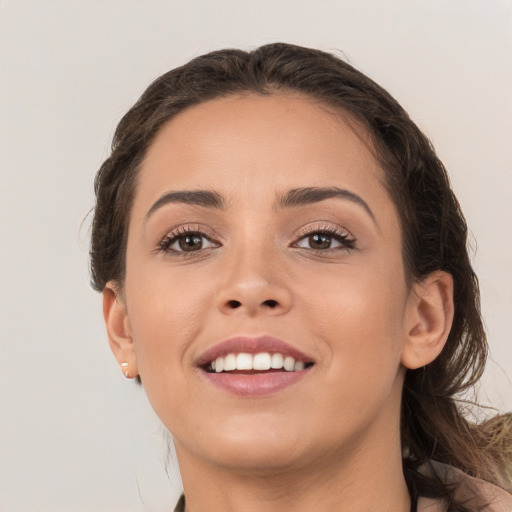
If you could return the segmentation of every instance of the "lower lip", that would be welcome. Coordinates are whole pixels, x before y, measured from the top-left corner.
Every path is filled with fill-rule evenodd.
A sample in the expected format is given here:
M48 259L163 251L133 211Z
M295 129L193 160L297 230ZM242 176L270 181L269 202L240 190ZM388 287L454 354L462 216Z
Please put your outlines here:
M270 395L293 385L305 377L309 370L308 369L291 372L275 372L248 374L233 374L228 372L210 373L203 371L204 376L215 386L229 393L239 396L251 396L256 397Z

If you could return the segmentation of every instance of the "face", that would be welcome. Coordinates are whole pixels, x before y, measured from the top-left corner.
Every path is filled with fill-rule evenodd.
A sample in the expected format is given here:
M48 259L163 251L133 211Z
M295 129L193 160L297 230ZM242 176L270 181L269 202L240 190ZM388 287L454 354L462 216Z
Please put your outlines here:
M179 458L193 458L209 464L248 469L303 463L306 468L314 458L327 460L330 456L372 450L377 439L397 439L403 370L400 363L405 336L409 297L401 255L401 235L395 208L383 185L384 174L364 142L363 130L306 98L274 94L269 96L249 95L217 99L186 110L161 128L140 169L129 228L124 289L121 302L126 314L123 323L146 392L157 414L173 435Z

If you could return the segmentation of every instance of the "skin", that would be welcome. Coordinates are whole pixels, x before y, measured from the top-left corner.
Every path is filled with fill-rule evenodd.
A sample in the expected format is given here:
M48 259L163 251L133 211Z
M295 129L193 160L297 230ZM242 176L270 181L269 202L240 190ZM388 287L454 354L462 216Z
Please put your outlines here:
M402 473L399 425L401 392L406 368L416 368L431 362L440 352L448 334L453 312L451 276L438 272L408 288L402 258L402 240L396 209L383 185L384 173L364 142L364 129L306 98L295 95L233 96L214 100L186 110L167 123L156 136L141 167L129 225L125 284L109 283L104 292L104 312L112 350L129 377L140 375L150 402L174 439L189 511L290 511L333 510L368 511L409 511L410 503ZM264 397L238 397L211 385L194 362L209 348L234 335L256 336L265 334L280 338L310 356L315 364L305 377L292 386ZM371 210L347 198L334 197L306 205L282 207L277 198L300 187L338 187L360 197ZM224 197L224 209L171 202L149 211L166 192L179 190L210 190ZM158 244L184 227L205 233L202 249L178 255L179 238L164 251ZM308 235L330 228L351 242L331 238L331 249L312 249Z

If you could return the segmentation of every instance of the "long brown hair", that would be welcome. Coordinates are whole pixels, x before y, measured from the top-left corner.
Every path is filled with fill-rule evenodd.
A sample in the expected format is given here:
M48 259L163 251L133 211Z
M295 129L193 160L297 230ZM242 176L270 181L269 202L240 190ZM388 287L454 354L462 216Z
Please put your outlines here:
M445 348L437 359L423 368L407 371L403 392L401 430L405 474L408 484L424 495L448 498L450 510L462 509L450 499L452 491L437 478L433 469L425 474L417 470L435 460L449 464L466 472L510 490L511 442L511 416L498 416L484 424L478 425L467 420L456 397L476 384L484 369L487 353L487 343L480 312L478 282L468 256L466 222L449 183L447 173L428 139L411 120L405 111L383 88L342 60L328 53L281 43L273 43L248 52L240 50L221 50L198 57L185 65L162 75L152 84L119 123L112 145L112 153L99 170L94 183L97 201L93 223L91 249L92 286L100 292L111 279L123 284L127 232L138 167L155 135L164 123L188 107L215 98L242 92L265 94L292 91L304 94L363 124L369 135L368 143L385 172L387 189L398 210L403 236L403 257L409 282L419 281L435 270L443 270L453 275L455 312L453 324Z

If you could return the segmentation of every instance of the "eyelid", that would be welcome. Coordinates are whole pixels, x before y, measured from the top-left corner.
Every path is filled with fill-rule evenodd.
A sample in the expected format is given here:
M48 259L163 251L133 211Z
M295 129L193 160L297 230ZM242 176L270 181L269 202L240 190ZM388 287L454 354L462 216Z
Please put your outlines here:
M218 240L218 237L214 236L212 231L205 226L197 224L186 224L177 226L167 231L165 235L158 240L155 250L176 255L190 255L201 252L201 250L195 251L188 252L175 250L170 248L177 240L181 236L192 234L196 234L204 238L218 248L221 244ZM202 250L211 248L210 246Z
M311 223L299 229L294 238L296 240L317 232L322 232L346 237L352 240L355 240L355 238L350 231L335 224L327 222L318 222L314 223Z
M309 224L301 228L296 234L290 246L297 247L297 243L309 236L316 233L324 233L340 239L345 246L344 249L352 249L356 241L356 239L350 231L335 224L325 221L323 222L318 222ZM320 250L318 252L326 252L337 248ZM308 250L314 251L317 249L309 249Z

